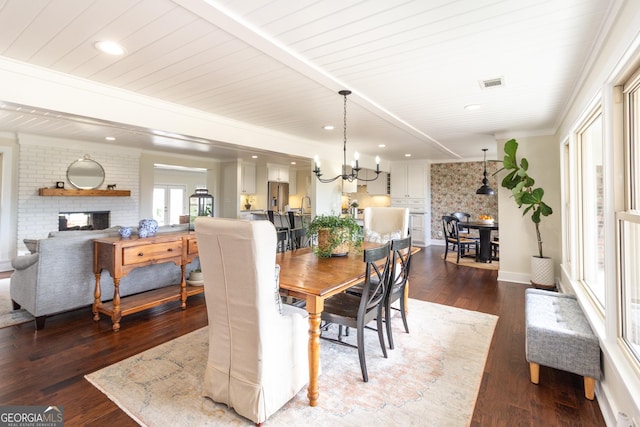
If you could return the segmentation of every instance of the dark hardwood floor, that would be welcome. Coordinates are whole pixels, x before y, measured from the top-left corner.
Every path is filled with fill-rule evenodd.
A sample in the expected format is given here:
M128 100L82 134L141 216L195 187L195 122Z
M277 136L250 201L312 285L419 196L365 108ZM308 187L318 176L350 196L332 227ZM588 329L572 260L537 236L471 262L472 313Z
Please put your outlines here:
M99 322L93 322L90 307L50 317L44 329L36 332L32 323L0 329L0 405L63 405L66 426L102 425L133 426L138 425L106 397L84 379L84 375L206 325L207 317L203 294L189 299L187 311L180 310L178 303L172 303L125 317L120 332L112 332L110 319L104 318ZM524 349L524 285L497 281L497 272L456 266L440 260L441 247L429 247L415 255L412 262L410 297L499 316L472 421L472 426L605 426L597 401L584 399L582 377L541 366L539 386L531 384ZM0 273L0 278L11 274Z

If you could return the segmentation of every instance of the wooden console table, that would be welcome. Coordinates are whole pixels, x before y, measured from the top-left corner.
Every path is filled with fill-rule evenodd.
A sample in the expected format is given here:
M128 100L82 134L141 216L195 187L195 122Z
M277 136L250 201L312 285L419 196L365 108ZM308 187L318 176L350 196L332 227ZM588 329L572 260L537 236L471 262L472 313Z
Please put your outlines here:
M94 320L99 321L101 312L112 318L114 332L119 330L121 317L134 313L171 301L180 300L182 309L186 309L186 301L189 296L204 292L204 286L187 286L185 279L185 271L186 265L199 255L195 233L189 232L161 234L153 237L141 238L134 236L128 239L117 237L94 239L94 258L95 288L93 308ZM159 263L173 263L181 267L181 282L175 286L169 286L125 297L120 297L120 280L135 268ZM114 293L112 301L102 303L101 298L100 278L102 270L108 270L114 282Z

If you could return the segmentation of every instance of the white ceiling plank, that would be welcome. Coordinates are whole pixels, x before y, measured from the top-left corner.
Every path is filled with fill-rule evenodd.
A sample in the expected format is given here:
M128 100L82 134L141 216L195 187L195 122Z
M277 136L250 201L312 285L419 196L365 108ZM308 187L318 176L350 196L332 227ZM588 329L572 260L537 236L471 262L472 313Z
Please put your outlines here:
M350 0L337 2L310 0L8 0L0 10L0 55L7 59L24 62L129 91L140 96L169 102L329 146L340 145L341 135L324 132L320 127L330 121L340 129L342 118L342 100L336 92L344 87L354 90L349 102L349 146L374 156L378 143L385 142L396 148L383 151L388 160L401 160L404 151L416 150L414 156L438 160L468 156L478 157L478 147L494 134L519 130L533 133L552 129L581 73L614 0L455 0ZM101 139L106 131L116 130L113 124L102 126L27 112L7 112L0 110L0 131L10 131L19 124L21 131L56 132L60 135ZM102 37L124 42L127 54L117 59L97 52L92 44ZM158 147L151 136L125 127L119 130L139 146ZM505 78L505 87L482 91L478 81L498 77ZM469 103L481 103L484 108L470 113L462 108ZM164 135L164 144L172 137Z

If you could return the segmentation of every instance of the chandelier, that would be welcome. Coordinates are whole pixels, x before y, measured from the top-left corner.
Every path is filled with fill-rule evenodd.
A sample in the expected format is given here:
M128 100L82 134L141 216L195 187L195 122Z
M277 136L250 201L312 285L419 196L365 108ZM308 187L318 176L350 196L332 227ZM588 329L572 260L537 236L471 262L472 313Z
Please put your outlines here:
M488 185L489 182L487 177L486 160L486 153L488 149L486 148L481 149L484 153L484 169L483 176L482 185L476 192L476 194L483 195L494 195L494 190L489 186Z
M380 158L376 155L376 164L375 177L370 179L358 176L361 169L359 166L359 154L354 152L354 160L349 167L347 164L347 125L346 110L347 96L351 94L352 92L348 90L342 90L337 92L344 97L344 121L343 132L344 136L343 147L343 157L342 174L336 176L332 178L321 178L322 174L320 168L320 162L317 156L314 158L315 166L313 171L319 181L323 183L329 183L341 178L346 181L351 182L355 180L366 181L373 181L377 179L380 173L379 166Z

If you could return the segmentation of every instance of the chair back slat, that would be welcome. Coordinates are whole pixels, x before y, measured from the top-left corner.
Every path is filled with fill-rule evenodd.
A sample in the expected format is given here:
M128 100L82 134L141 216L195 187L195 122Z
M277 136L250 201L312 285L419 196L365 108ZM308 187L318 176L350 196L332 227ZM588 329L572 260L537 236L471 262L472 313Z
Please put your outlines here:
M391 250L393 257L391 271L389 277L390 283L389 294L400 293L404 293L404 288L408 279L410 270L411 254L411 236L403 239L396 239L391 242Z
M377 309L378 305L382 303L387 294L389 283L388 279L390 263L390 245L388 243L379 247L364 250L365 274L365 281L363 289L363 293L360 304L359 311L363 314L373 309ZM385 261L379 266L381 260Z

